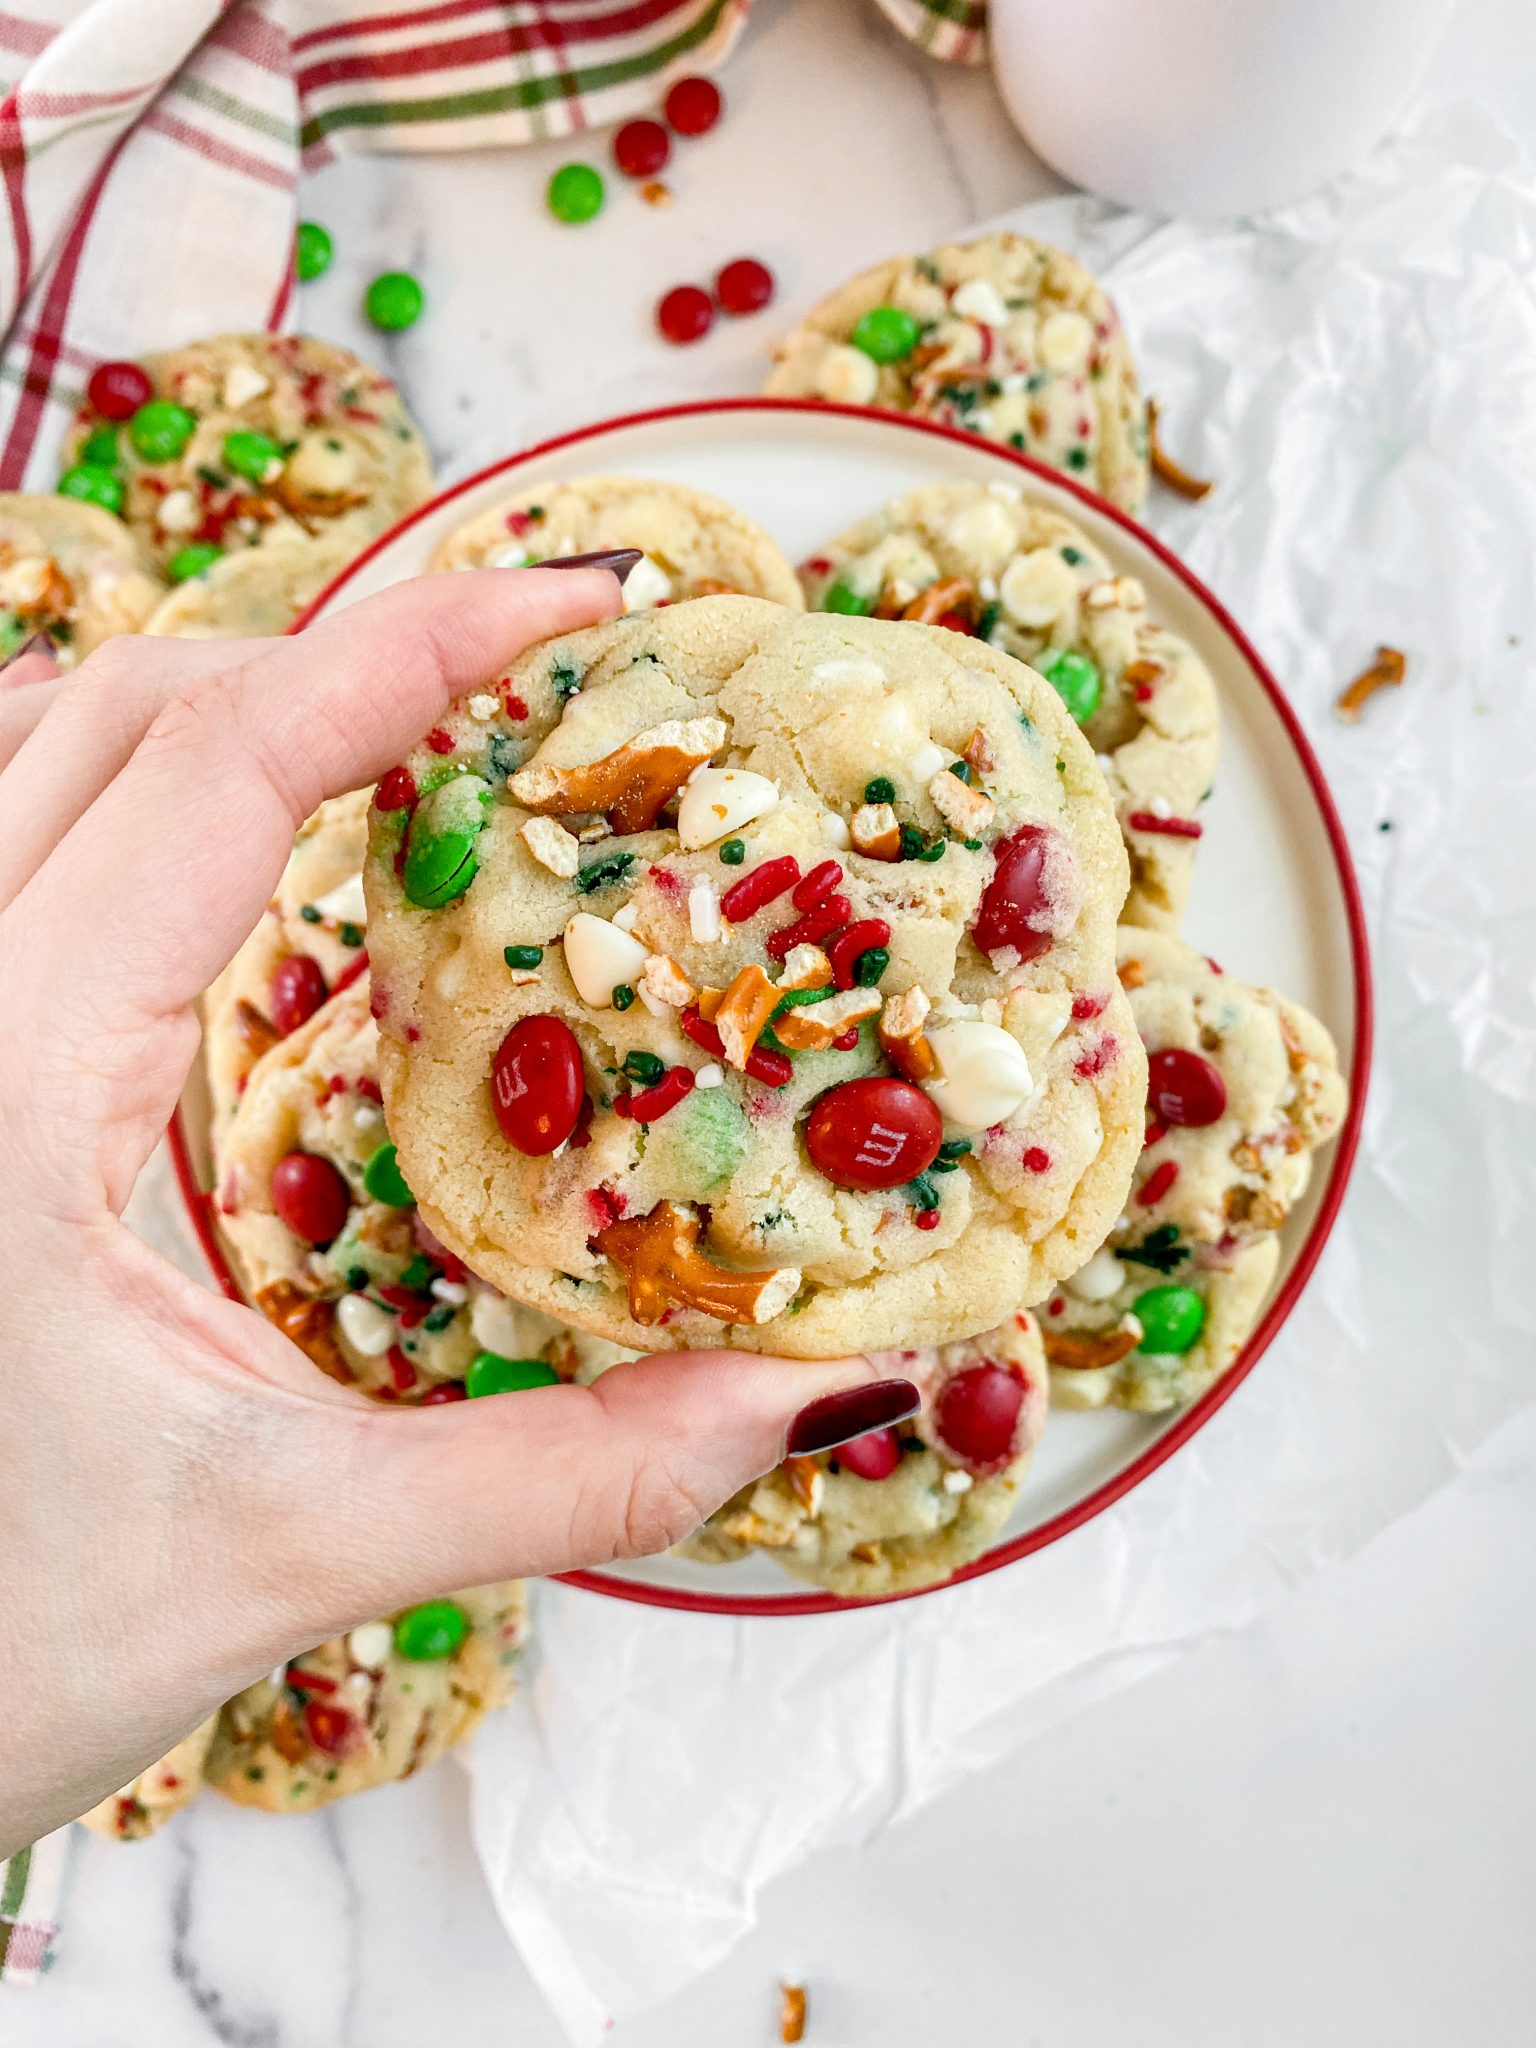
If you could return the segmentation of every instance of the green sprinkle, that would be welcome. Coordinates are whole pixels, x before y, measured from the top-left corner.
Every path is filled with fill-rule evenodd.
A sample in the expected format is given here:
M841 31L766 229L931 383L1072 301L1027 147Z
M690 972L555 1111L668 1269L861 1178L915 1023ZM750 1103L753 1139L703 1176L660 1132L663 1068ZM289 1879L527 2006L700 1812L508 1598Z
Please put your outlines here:
M300 282L308 282L322 275L330 267L333 257L333 245L331 236L321 224L310 221L302 221L297 225L295 251L295 271Z
M1063 559L1071 566L1079 566L1086 558L1082 551L1071 545L1063 545L1059 551Z
M636 991L633 986L626 984L617 984L612 991L612 1007L621 1012L627 1011L636 1001Z
M304 922L316 925L322 921L322 913L317 906L311 903L306 903L300 907L300 915Z
M772 1014L774 1018L792 1008L813 1005L828 999L838 991L828 986L820 988L787 991L779 1000Z
M363 1173L364 1189L369 1196L389 1207L404 1208L414 1205L414 1198L398 1167L395 1144L387 1142L375 1151L366 1162Z
M622 1072L630 1079L646 1086L652 1085L661 1079L666 1070L665 1063L658 1055L642 1050L636 1050L627 1054L622 1064Z
M576 888L584 895L589 895L624 878L634 864L636 856L629 852L621 852L606 857L590 864L579 872L576 878Z
M973 780L973 772L969 764L961 758L949 764L949 772L964 783L970 785Z
M504 948L504 960L510 969L534 969L539 967L543 958L543 947L530 945L510 945Z
M213 489L220 490L226 489L230 480L225 473L208 465L198 465L195 472L197 478Z
M859 955L855 965L855 978L857 985L867 988L875 988L889 966L890 956L888 949L881 947L874 947L866 950Z
M417 1254L401 1272L399 1284L412 1291L422 1291L427 1287L438 1270L435 1264L424 1255Z
M866 616L874 609L875 595L865 596L855 591L845 579L838 578L826 589L820 601L820 608L827 613L852 616Z
M910 824L902 824L900 828L900 854L903 859L914 859L920 857L925 847L925 841L920 829Z
M931 864L942 858L948 843L947 839L941 835L921 849L915 856L921 862Z
M432 1334L439 1334L450 1326L457 1312L454 1304L444 1303L430 1311L423 1320L423 1329Z
M1067 463L1069 468L1075 471L1085 471L1089 465L1089 449L1083 445L1077 445L1067 451Z
M872 804L893 803L896 794L894 782L889 778L883 776L874 778L867 782L864 789L864 799L866 803Z
M582 672L569 663L558 661L551 672L551 684L558 699L566 701L581 689Z
M368 1287L370 1276L367 1269L361 1266L355 1266L348 1269L346 1283L349 1291L362 1292Z
M962 1138L946 1141L941 1144L939 1156L943 1160L957 1161L970 1154L973 1148L971 1139Z
M743 864L746 854L746 845L742 838L733 838L724 842L719 849L719 858L723 864L734 866Z
M971 838L962 842L964 846L967 850L974 851L981 850L984 843L981 839Z
M919 1175L907 1184L906 1192L912 1205L920 1210L931 1210L940 1207L940 1197L938 1191L925 1176Z
M985 605L979 614L975 630L975 637L988 641L996 626L1001 613L1001 605L994 601Z
M356 925L345 921L339 928L338 937L341 945L354 950L362 945L364 936L362 929Z
M959 1170L959 1161L945 1159L942 1154L931 1163L929 1171L935 1173L951 1173Z
M1171 1223L1162 1225L1151 1231L1138 1247L1117 1250L1116 1255L1124 1262L1148 1267L1165 1275L1174 1271L1190 1254L1189 1249L1180 1243L1177 1227Z

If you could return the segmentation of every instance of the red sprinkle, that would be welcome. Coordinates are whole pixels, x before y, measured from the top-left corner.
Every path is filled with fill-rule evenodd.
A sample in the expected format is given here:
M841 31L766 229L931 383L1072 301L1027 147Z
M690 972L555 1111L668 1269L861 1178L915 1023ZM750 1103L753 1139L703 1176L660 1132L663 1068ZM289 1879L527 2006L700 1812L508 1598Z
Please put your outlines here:
M514 509L505 516L505 524L509 532L519 538L525 536L535 522L528 510Z
M851 905L846 895L834 894L793 924L780 928L769 934L764 947L771 957L783 961L796 945L818 943L845 924L850 915Z
M1197 820L1174 817L1162 818L1148 810L1129 813L1125 822L1131 829L1151 834L1196 839L1203 837L1203 827Z
M1167 1125L1161 1121L1155 1120L1147 1125L1144 1136L1144 1149L1149 1149L1157 1144L1166 1135Z
M938 1208L915 1211L913 1218L914 1226L925 1231L930 1231L938 1227L941 1219L941 1213Z
M678 1066L668 1070L656 1084L634 1093L618 1095L614 1104L615 1111L622 1117L641 1123L653 1122L673 1108L692 1092L695 1082L693 1070L685 1066Z
M788 1055L759 1045L748 1056L745 1067L747 1075L771 1087L783 1087L793 1076L793 1064ZM685 1035L717 1059L724 1059L723 1042L714 1024L702 1017L697 1010L689 1009L683 1012L680 1021Z
M1133 689L1134 699L1139 702L1145 702L1151 700L1155 693L1154 687L1151 683L1143 682L1135 685Z
M1169 1159L1162 1162L1152 1173L1137 1194L1136 1199L1139 1206L1148 1207L1155 1206L1169 1191L1179 1176L1179 1166L1176 1160Z
M418 792L414 779L409 770L401 765L388 769L380 780L375 795L375 805L383 812L413 808L417 801Z
M796 884L790 900L798 911L807 912L813 909L831 893L844 878L844 870L836 860L827 860L814 867Z
M941 614L935 622L938 627L971 636L973 628L970 620L963 612L952 609Z
M398 1285L381 1285L378 1289L381 1299L397 1310L401 1326L406 1329L414 1328L424 1320L432 1306L432 1301Z
M853 1026L833 1040L832 1049L846 1052L857 1049L859 1041L859 1032L857 1026Z
M285 1672L284 1682L296 1690L326 1694L334 1693L337 1689L336 1681L328 1676L303 1670L296 1665L289 1665Z
M1064 1298L1056 1297L1048 1304L1048 1313L1054 1316L1060 1316L1064 1311L1065 1305Z
M369 959L366 950L360 950L336 980L333 993L339 992L353 984L369 969ZM371 1099L382 1101L381 1094ZM383 1015L382 1009L374 1014ZM360 1092L366 1092L360 1085Z
M720 898L720 912L731 923L742 923L760 909L800 881L799 864L793 856L785 855L763 862L734 883Z
M1076 1060L1074 1071L1079 1078L1088 1079L1100 1074L1112 1063L1118 1052L1118 1043L1112 1034L1106 1034Z
M1071 1015L1074 1020L1085 1021L1100 1015L1107 1006L1109 999L1108 992L1096 995L1087 992L1083 992L1074 997L1071 1009Z
M356 1735L356 1725L351 1715L342 1707L311 1700L306 1706L304 1716L306 1730L313 1745L326 1754L341 1755L353 1747Z
M426 735L426 744L431 750L440 755L445 755L455 751L456 742L450 733L441 728L435 728Z
M1051 1156L1045 1148L1038 1146L1029 1146L1022 1155L1022 1163L1025 1169L1032 1173L1043 1173L1050 1169Z
M603 1185L587 1190L586 1201L596 1230L602 1230L620 1219L625 1212L626 1204L623 1198Z
M374 1077L366 1075L358 1078L353 1085L356 1093L377 1104L382 1104L382 1090L380 1084Z
M416 1384L416 1373L412 1362L399 1346L391 1346L387 1356L392 1384L398 1392L410 1391Z
M504 709L508 718L516 722L526 721L530 715L528 706L522 697L514 694L504 698Z
M890 937L890 927L885 920L876 918L858 921L848 926L828 942L826 949L836 988L842 992L854 987L857 960L867 950L885 947Z

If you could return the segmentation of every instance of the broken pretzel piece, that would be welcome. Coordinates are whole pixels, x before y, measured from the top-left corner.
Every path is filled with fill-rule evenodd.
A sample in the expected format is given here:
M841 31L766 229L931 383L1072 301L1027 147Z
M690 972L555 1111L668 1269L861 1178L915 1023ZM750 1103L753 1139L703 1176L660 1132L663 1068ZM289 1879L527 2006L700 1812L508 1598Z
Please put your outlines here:
M553 874L564 879L574 878L579 868L579 845L577 837L550 817L534 816L526 820L518 831L533 858Z
M930 999L919 985L887 998L878 1030L879 1039L886 1056L906 1080L919 1084L936 1072L937 1059L923 1028L931 1007Z
M724 993L711 1019L719 1033L727 1062L740 1070L745 1070L747 1060L766 1026L781 996L781 990L773 984L759 965L751 964L741 970Z
M1157 479L1178 494L1193 502L1202 499L1214 487L1211 481L1198 479L1176 462L1162 447L1158 436L1159 408L1155 401L1149 400L1147 406L1148 455L1152 472Z
M980 838L993 822L996 812L994 801L983 792L975 789L946 768L936 772L928 785L928 795L942 818L962 839Z
M803 943L792 948L787 955L777 987L780 994L826 987L832 981L832 967L826 954L818 945Z
M901 616L904 620L935 625L949 613L959 611L968 613L974 599L974 587L966 578L943 578L927 587L903 609Z
M282 1035L258 1007L245 998L239 998L234 1007L234 1023L237 1036L254 1058L258 1058L281 1041Z
M793 1007L774 1020L774 1031L781 1044L792 1051L826 1051L849 1029L880 1009L881 997L876 989L856 988L830 997L814 1006Z
M256 1291L255 1306L329 1377L343 1384L353 1384L355 1376L334 1337L335 1312L330 1301L304 1294L290 1282L283 1279Z
M515 801L540 814L604 813L617 834L629 834L650 828L667 802L676 795L693 771L708 762L725 744L727 727L722 719L703 717L669 721L645 730L608 755L589 763L567 766L534 760L515 772L507 784Z
M1141 1325L1134 1316L1126 1315L1115 1330L1101 1335L1080 1334L1052 1330L1042 1325L1041 1336L1047 1360L1050 1365L1073 1370L1097 1370L1116 1365L1138 1347L1143 1333Z
M807 2002L805 1987L786 1981L780 1984L780 2039L782 2043L793 2044L801 2042L804 2035Z
M997 754L992 740L982 727L977 726L968 738L961 757L979 774L988 774L998 766Z
M636 980L637 991L651 1015L662 1015L668 1010L683 1010L696 1000L697 991L684 973L668 955L652 954L645 962Z
M1367 701L1382 688L1399 685L1405 680L1407 659L1402 651L1381 644L1373 662L1352 680L1336 700L1336 710L1348 722L1357 722Z
M854 814L850 822L850 839L855 850L869 858L890 862L898 860L901 852L900 827L894 810L889 803L864 803Z
M724 1322L766 1323L784 1310L800 1288L801 1272L795 1267L742 1272L718 1266L698 1247L702 1224L696 1213L663 1200L644 1217L625 1219L606 1226L592 1241L626 1276L630 1314L637 1323L650 1328L661 1322L669 1305L694 1311Z
M825 1491L825 1474L814 1458L806 1456L796 1456L786 1460L783 1470L791 1492L810 1518L814 1519L819 1515Z

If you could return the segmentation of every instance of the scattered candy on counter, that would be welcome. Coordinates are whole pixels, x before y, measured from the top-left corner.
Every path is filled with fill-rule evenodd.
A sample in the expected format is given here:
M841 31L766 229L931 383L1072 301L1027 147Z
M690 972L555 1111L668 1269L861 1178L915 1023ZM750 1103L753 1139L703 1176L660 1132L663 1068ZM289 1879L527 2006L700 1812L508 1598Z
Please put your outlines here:
M419 281L408 272L388 271L376 276L367 288L364 304L367 317L374 326L385 332L397 332L410 328L420 317L425 305L425 294Z
M1402 651L1382 644L1378 648L1374 660L1353 679L1336 700L1336 708L1341 718L1350 723L1358 722L1366 703L1382 688L1399 686L1406 678L1407 658Z
M295 242L295 271L299 282L308 282L320 277L330 268L333 258L333 243L330 235L323 225L310 221L300 221L297 227Z
M672 152L670 138L665 127L654 119L635 119L622 124L614 136L612 150L615 165L626 176L639 180L654 178L666 165Z
M665 293L656 307L656 324L663 337L676 345L688 345L701 339L708 333L714 322L714 305L708 293L694 285L679 285Z
M550 178L546 194L549 210L558 219L569 224L581 224L595 217L602 210L606 195L604 182L600 173L593 166L580 162L573 162L560 167Z
M690 137L702 136L717 124L723 110L723 99L718 87L708 77L690 76L677 81L667 92L664 102L664 112L667 121L676 133Z

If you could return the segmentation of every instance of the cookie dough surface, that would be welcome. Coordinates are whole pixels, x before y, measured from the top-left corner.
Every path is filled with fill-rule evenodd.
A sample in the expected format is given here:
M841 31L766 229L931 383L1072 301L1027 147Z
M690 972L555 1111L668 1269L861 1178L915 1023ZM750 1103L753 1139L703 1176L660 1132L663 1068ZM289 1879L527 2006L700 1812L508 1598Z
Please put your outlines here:
M68 670L110 636L141 631L166 592L133 535L113 515L96 506L57 496L0 492L0 661L16 653L32 636L45 634L58 665Z
M1148 486L1146 410L1131 352L1114 307L1090 273L1067 253L1025 235L995 234L968 243L943 245L925 256L893 259L864 272L821 301L778 347L765 392L892 408L943 422L1020 450L1092 487L1129 512L1140 511ZM855 343L870 332L859 323L881 308L888 342L868 336L875 353Z
M732 505L679 484L622 476L601 476L531 485L467 521L442 541L429 566L437 570L530 565L544 560L614 548L639 548L643 557L625 580L625 611L634 612L693 597L731 593L761 597L799 610L803 600L792 565L769 535Z
M1219 751L1217 695L1212 675L1188 643L1150 616L1142 584L1116 568L1079 526L1004 483L932 486L896 500L824 546L801 569L811 609L921 619L974 635L1037 668L1054 682L1100 760L1130 856L1132 881L1124 921L1176 929L1188 895L1201 831L1198 810L1215 777Z
M1091 753L1048 684L998 651L930 627L795 616L747 598L708 598L547 643L455 707L426 745L380 784L365 882L388 1127L430 1229L477 1273L542 1312L637 1349L718 1343L803 1356L951 1341L999 1321L1078 1263L1118 1213L1140 1131L1143 1059L1113 968L1113 922L1126 888L1125 854Z
M127 489L122 518L157 563L166 566L189 544L216 546L229 553L282 540L336 534L355 553L430 494L432 479L424 442L389 379L341 348L307 337L231 332L143 358L142 367L152 382L159 440L144 454L134 439L145 409L120 426L83 409L66 441L65 465L78 461L86 439L102 432L116 432L119 469Z
M353 1793L413 1775L467 1737L488 1711L506 1701L515 1689L513 1671L528 1630L524 1586L516 1581L465 1591L429 1606L456 1610L461 1638L449 1654L423 1659L402 1654L400 1643L411 1640L411 1620L423 1610L408 1610L327 1641L239 1694L222 1709L206 1763L207 1783L238 1803L276 1813L308 1811Z
M159 603L142 629L151 635L187 639L217 639L281 635L352 558L356 550L347 534L333 534L312 539L295 539L220 557L205 572L182 581Z
M847 1450L789 1460L724 1505L682 1550L703 1562L728 1562L760 1549L794 1576L849 1598L877 1598L941 1583L988 1548L1008 1519L1046 1419L1049 1387L1038 1322L1022 1310L984 1336L922 1352L904 1351L879 1360L892 1374L913 1380L923 1392L923 1411L893 1430L878 1431ZM1002 1398L1002 1425L984 1460L945 1441L945 1418L966 1402L970 1384L954 1385L979 1373L1006 1378L1015 1390Z
M379 1399L412 1403L459 1388L479 1352L516 1357L536 1355L552 1333L543 1319L506 1301L465 1268L424 1229L393 1165L377 1076L377 1036L365 981L340 992L255 1064L221 1147L216 1207L249 1298L331 1377ZM274 1175L298 1154L335 1187L338 1227L318 1241L291 1228L274 1193Z
M203 1722L154 1765L138 1775L128 1785L81 1816L85 1825L97 1834L113 1840L141 1840L154 1833L192 1800L203 1784L206 1760L219 1721L215 1714Z

